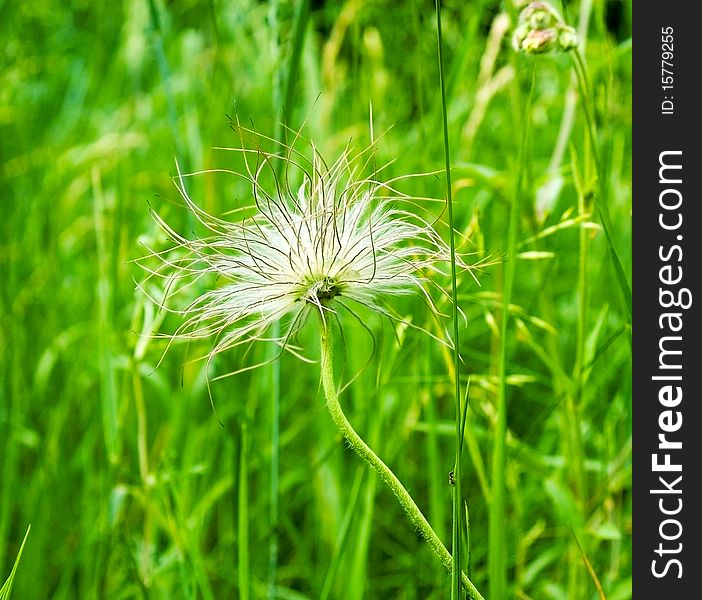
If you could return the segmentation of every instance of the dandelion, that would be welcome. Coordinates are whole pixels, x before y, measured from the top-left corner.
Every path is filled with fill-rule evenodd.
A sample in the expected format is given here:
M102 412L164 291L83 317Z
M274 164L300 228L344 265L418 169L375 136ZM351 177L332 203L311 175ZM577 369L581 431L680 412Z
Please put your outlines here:
M343 412L334 375L332 318L343 308L358 318L355 308L364 307L391 319L400 319L385 302L386 298L413 293L420 294L434 312L438 311L430 293L431 274L441 273L441 266L450 261L450 252L431 222L410 209L417 201L393 188L394 181L381 182L375 177L362 177L364 151L355 155L347 148L336 161L328 165L313 145L311 160L289 147L284 157L260 150L239 149L245 158L252 152L258 160L253 168L246 159L246 172L242 175L251 185L254 214L235 223L205 213L188 195L184 176L178 171L177 186L185 204L210 235L193 239L180 235L156 214L157 223L176 245L168 251L151 253L161 264L148 272L182 284L175 287L182 291L201 278L215 275L222 284L205 292L182 309L170 309L184 317L171 339L215 338L216 342L206 357L208 362L220 353L240 345L260 341L271 341L299 356L298 349L290 343L310 314L318 315L321 354L320 363L322 385L331 417L354 451L384 479L412 521L448 569L452 568L452 557L398 478L358 435ZM285 323L278 338L265 337L267 331L276 320ZM463 585L472 598L483 598L463 573ZM462 258L456 257L459 267L469 270ZM296 177L301 180L294 190L289 181Z

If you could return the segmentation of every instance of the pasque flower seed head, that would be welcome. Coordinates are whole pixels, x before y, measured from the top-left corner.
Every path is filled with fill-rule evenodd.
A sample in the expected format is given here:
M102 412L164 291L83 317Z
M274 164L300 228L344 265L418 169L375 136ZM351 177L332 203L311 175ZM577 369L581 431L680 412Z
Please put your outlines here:
M176 245L164 252L151 252L150 257L159 261L152 269L140 261L151 274L176 282L176 291L208 275L215 275L219 282L183 307L169 308L184 318L172 338L216 338L208 357L238 345L265 338L285 348L310 311L317 311L324 318L338 309L355 304L389 315L383 300L395 295L418 292L434 307L428 288L430 272L439 272L450 256L449 249L429 221L417 215L416 200L395 190L390 182L361 177L363 151L355 155L347 148L334 163L326 164L315 147L311 145L311 160L289 148L285 155L239 149L246 156L256 154L258 164L241 175L250 183L255 214L235 223L206 213L189 197L184 176L179 173L175 181L187 207L210 234L206 237L182 236L154 212L155 221ZM271 324L280 319L285 323L277 339L263 337ZM301 180L294 190L287 184L292 172ZM273 191L264 185L265 174L275 182ZM468 268L459 255L457 261L462 269ZM283 161L283 169L276 169L277 161ZM284 177L270 176L286 172Z

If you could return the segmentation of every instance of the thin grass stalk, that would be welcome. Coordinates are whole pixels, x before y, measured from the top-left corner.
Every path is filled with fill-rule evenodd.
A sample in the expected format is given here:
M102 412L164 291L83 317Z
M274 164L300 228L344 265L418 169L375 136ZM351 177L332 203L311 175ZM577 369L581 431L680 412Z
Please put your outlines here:
M354 525L355 541L350 559L350 567L346 577L347 585L344 589L348 592L345 600L363 600L366 594L368 562L368 551L372 537L372 530L376 507L375 499L378 481L378 477L375 472L370 472L363 487L360 502L358 518ZM380 438L383 421L383 412L382 403L379 403L380 413L369 424L368 438L372 446L377 446Z
M562 417L566 442L566 463L569 473L568 478L572 486L578 509L582 513L582 502L584 490L584 474L582 450L582 441L579 428L580 418L578 406L577 390L574 394L569 391L564 400ZM574 544L570 544L567 555L567 598L575 600L582 597L581 575L582 561L579 553Z
M294 15L292 45L290 56L287 66L287 75L285 79L285 93L281 100L280 88L282 77L275 78L274 97L276 115L274 139L278 142L279 149L283 148L287 139L287 132L293 105L293 99L296 83L299 77L300 59L304 41L309 13L309 0L300 0L297 4L296 10ZM284 161L279 161L277 167L279 180L284 168ZM277 2L273 2L274 9L278 6ZM277 37L279 45L279 31ZM273 14L278 11L273 10ZM280 44L277 49L280 50Z
M147 414L142 382L139 370L140 363L134 360L131 365L132 371L132 384L137 420L137 451L140 477L143 488L143 493L146 499L144 503L143 538L142 548L140 554L140 570L144 584L148 587L152 571L151 556L152 534L151 491L148 479L149 473L148 452Z
M576 72L572 71L570 75L568 86L565 96L565 105L562 116L556 143L549 162L548 173L557 173L560 167L569 141L571 137L573 125L575 120L575 112L577 101L576 89L579 85ZM584 0L580 5L577 30L581 45L580 48L584 50L587 39L587 35L592 8L593 0ZM562 5L563 15L568 23L568 17L567 6L564 1Z
M92 172L92 180L94 199L94 224L96 239L98 271L97 290L97 307L100 371L100 395L102 412L104 441L108 460L112 466L118 463L121 450L118 428L118 412L119 394L114 369L114 359L113 352L108 340L112 322L111 300L113 291L109 274L110 248L107 239L107 227L105 211L105 199L102 188L101 173L95 167Z
M280 361L274 360L270 363L271 383L271 449L270 472L270 518L271 536L269 543L268 592L268 600L274 600L276 593L278 553L279 505L280 422ZM276 77L274 91L274 101L277 112L274 137L278 142L280 149L284 146L286 139L286 128L292 108L295 83L298 77L300 56L303 44L309 10L309 0L302 0L298 3L294 18L292 52L287 67L287 77L285 81L285 95L282 104L280 91L281 77ZM275 338L280 337L280 324L276 321L273 325L271 335ZM277 26L277 15L278 3L274 1L271 5L271 12ZM281 178L284 161L279 161L277 179ZM275 37L278 51L280 49L279 28L275 27L277 31ZM273 347L271 351L271 359L277 354L277 349Z
M563 405L563 425L565 430L567 445L566 459L569 477L579 509L582 511L586 495L583 444L580 426L580 410L584 383L583 378L585 355L588 296L588 286L587 273L589 253L589 232L582 226L579 230L578 257L578 289L577 293L578 309L576 324L575 358L573 368L573 388L568 390ZM581 556L572 544L568 556L569 569L568 578L568 597L578 598L581 587ZM578 215L586 215L586 202L582 182L574 166L577 194Z
M275 600L276 593L278 557L279 507L280 439L280 361L275 359L277 350L271 347L268 358L272 361L267 368L270 373L270 403L271 409L270 422L271 449L269 479L269 494L270 498L269 515L270 539L269 538L267 595L268 600ZM278 140L281 148L283 144L282 139L285 130L282 121L284 114L280 91L282 69L276 73L274 78L273 95L273 103L277 110L274 139ZM270 24L273 34L274 51L280 54L280 34L277 17L278 9L278 1L272 0L270 7ZM271 329L272 338L278 338L280 334L280 324L276 320Z
M519 152L519 169L515 185L514 199L511 204L507 240L507 251L504 274L499 353L499 382L497 402L497 414L492 459L492 478L491 505L489 513L488 556L488 569L490 588L490 598L507 598L506 522L505 481L508 409L507 404L507 336L509 324L509 310L516 266L516 244L521 208L521 200L523 180L526 170L526 163L529 134L529 124L534 84L534 67L532 67L530 89L522 125L522 136Z
M102 430L107 460L107 465L100 480L100 495L103 507L98 513L97 524L100 535L94 551L93 570L90 579L91 593L97 597L107 577L112 536L110 519L109 502L117 477L117 470L122 452L122 442L119 429L120 395L116 375L115 358L110 341L113 319L112 303L113 289L109 266L112 248L108 243L107 228L106 201L102 185L102 175L98 167L93 167L91 174L91 179L94 202L93 213L97 255L97 283L96 296L97 302L98 362L100 366L99 387L100 404L102 416Z
M441 0L436 0L437 39L438 63L441 97L444 150L447 204L449 227L449 242L451 266L451 290L453 333L454 383L455 415L455 425L456 429L453 498L452 557L452 579L451 596L453 600L457 600L461 592L460 574L462 573L461 552L461 518L462 512L461 487L462 483L461 470L461 409L459 339L459 331L454 220L450 159L450 153L443 56L443 47L441 17Z
M248 465L249 437L247 424L243 421L241 429L238 476L237 542L238 550L238 578L239 600L250 600L250 569L249 546L249 518L248 495Z
M611 221L607 196L606 177L600 159L594 120L591 87L588 79L586 66L581 53L577 49L572 52L574 68L578 81L580 94L583 100L582 104L586 123L586 127L597 175L599 194L595 194L595 205L598 211L615 272L617 282L621 291L627 312L627 320L631 325L632 313L632 295L630 286L611 234Z
M27 529L13 565L11 572L0 589L0 600L9 600L11 595L15 576L31 529L31 523Z
M359 466L355 475L348 501L336 542L335 548L323 582L322 590L320 594L320 600L327 600L330 596L332 588L336 575L339 570L344 552L346 549L352 522L359 501L361 489L361 484L363 480L364 470Z
M270 532L268 566L268 577L267 596L269 600L274 600L276 597L278 553L279 514L280 426L280 360L273 360L269 366L271 381L270 399L271 405L271 447L270 470L270 485L269 489L270 497L269 520ZM280 325L276 320L271 330L271 335L275 338L280 337ZM271 347L270 357L275 358L277 350Z
M149 10L152 42L159 73L164 89L167 105L167 119L176 153L185 170L189 170L189 163L186 145L182 143L182 137L178 131L178 112L175 97L171 83L171 73L163 42L163 35L158 7L155 0L147 0Z
M453 566L453 558L406 489L392 471L363 440L354 429L346 417L340 404L337 387L334 380L333 337L331 324L320 317L320 342L321 356L320 363L322 384L328 409L333 421L350 446L372 469L376 471L398 500L412 523L429 544L447 570L451 573ZM465 573L460 571L459 575L463 587L473 600L485 600Z
M7 407L8 412L4 428L2 462L2 476L0 488L0 570L4 571L6 563L10 558L7 552L11 518L13 514L13 502L16 498L15 490L19 488L18 479L18 467L19 445L18 436L14 433L20 429L21 420L22 394L25 388L21 379L22 367L20 356L20 326L15 325L10 341L12 350L11 369L11 383L9 387L10 397Z
M418 367L418 371L426 373L427 381L424 391L427 395L427 401L425 410L428 427L427 432L426 455L428 468L429 506L429 514L431 519L435 524L435 529L438 535L443 538L445 534L445 514L444 495L446 480L442 473L440 458L437 410L432 398L432 383L430 377L432 365L432 342L431 338L426 338L421 354L421 363Z

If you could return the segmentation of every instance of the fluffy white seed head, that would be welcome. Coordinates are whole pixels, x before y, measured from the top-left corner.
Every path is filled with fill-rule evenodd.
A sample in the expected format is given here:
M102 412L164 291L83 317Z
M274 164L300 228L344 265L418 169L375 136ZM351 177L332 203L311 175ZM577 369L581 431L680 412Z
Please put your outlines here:
M341 307L360 305L390 317L385 300L400 294L418 293L434 308L428 289L432 272L440 272L450 259L450 251L430 222L418 215L418 201L395 190L392 183L358 176L365 151L354 156L348 149L329 166L312 145L310 161L291 149L283 156L257 150L237 149L245 156L256 156L255 168L246 160L246 174L238 173L250 183L256 210L252 216L233 222L207 214L188 195L185 177L178 172L176 183L187 207L210 234L204 238L180 235L154 212L156 222L176 245L163 252L154 252L138 262L153 276L165 277L175 290L161 305L181 315L183 320L171 339L214 337L215 342L207 358L235 346L264 338L290 350L289 341L313 310L325 318ZM181 308L175 299L195 281L215 274L218 283ZM284 323L279 338L265 337L270 325L277 321ZM291 190L288 181L297 176L299 183ZM263 184L266 179L275 182L270 190ZM468 268L459 255L457 261L460 268ZM149 258L158 260L154 268Z

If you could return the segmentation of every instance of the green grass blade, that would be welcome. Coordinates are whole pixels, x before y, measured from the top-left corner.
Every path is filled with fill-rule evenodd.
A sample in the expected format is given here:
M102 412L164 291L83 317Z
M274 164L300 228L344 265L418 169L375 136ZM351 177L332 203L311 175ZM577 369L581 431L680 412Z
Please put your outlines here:
M510 317L509 309L515 276L517 239L521 210L521 197L523 193L523 181L526 174L527 152L529 141L529 125L535 78L535 67L532 67L529 95L523 117L521 143L519 149L519 170L515 182L514 197L511 203L507 239L507 253L504 271L499 357L499 380L497 404L497 419L492 458L492 477L491 504L489 512L488 564L491 598L507 598L506 503L505 497L506 485L506 451L508 414L507 399L507 339Z
M270 473L270 514L271 535L269 543L268 578L268 599L275 599L278 564L279 495L280 429L281 396L280 391L280 361L275 360L270 364L271 380L271 450ZM276 77L273 93L277 111L275 138L281 147L285 144L287 128L292 111L295 86L298 78L300 57L302 51L309 8L309 0L303 0L298 2L294 18L292 52L287 65L287 76L285 82L285 94L283 103L280 102L280 90L281 76ZM277 321L273 326L271 334L274 339L280 335L280 326ZM277 24L277 12L279 5L274 1L271 5L271 11ZM278 162L278 178L281 178L284 165L283 161ZM272 358L278 353L277 348L271 347Z
M364 467L358 467L356 473L349 497L348 503L345 511L339 533L337 537L335 549L326 574L320 596L320 600L327 600L330 596L333 583L340 566L342 557L348 541L352 522L355 514L360 496L361 485L365 472Z
M14 580L17 570L29 533L31 529L31 525L29 525L26 532L11 571L10 574L0 590L0 600L9 600L12 591Z
M249 537L249 499L248 489L249 453L249 439L247 423L242 423L241 428L238 486L237 536L238 554L238 578L239 600L246 600L250 599L250 580Z
M455 417L456 434L455 449L453 511L452 548L452 576L451 597L455 600L462 596L460 542L462 502L461 497L461 461L462 433L460 375L459 336L459 319L458 308L454 218L451 177L450 151L443 54L443 47L440 0L436 0L435 6L436 10L438 63L441 97L445 165L446 191L449 227L449 241L451 260L451 287L453 338Z
M585 117L590 144L593 153L600 193L594 195L595 205L599 214L613 266L617 283L620 289L627 311L628 322L631 323L632 317L632 292L622 263L615 246L611 231L612 229L608 203L606 196L606 183L602 164L599 155L597 144L597 137L591 111L591 97L589 93L590 87L588 83L586 65L580 53L577 49L574 53L574 67L578 81L580 93L583 99L583 110Z

